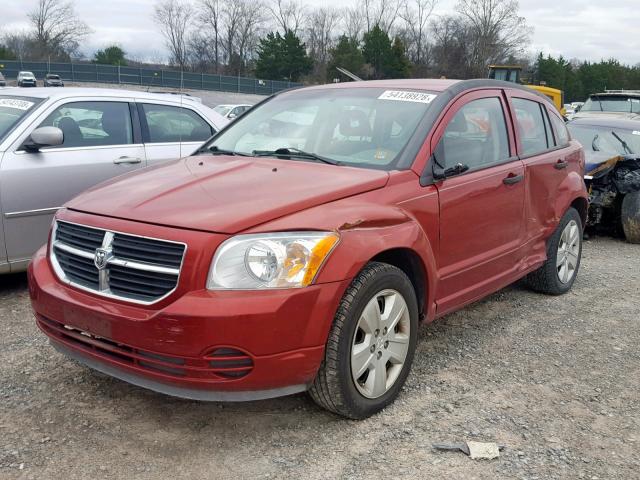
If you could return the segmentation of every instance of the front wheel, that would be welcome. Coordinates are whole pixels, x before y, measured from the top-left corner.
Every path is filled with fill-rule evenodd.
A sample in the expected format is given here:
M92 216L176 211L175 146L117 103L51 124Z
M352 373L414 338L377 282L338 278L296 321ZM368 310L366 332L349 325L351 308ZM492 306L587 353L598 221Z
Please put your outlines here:
M577 275L581 261L583 232L582 220L578 212L573 208L569 208L561 220L553 235L549 239L547 246L547 260L539 269L529 274L526 279L528 284L533 290L552 295L559 295L568 292L571 288Z
M621 213L621 221L626 240L630 243L636 244L640 244L640 192L633 192L625 195L622 202Z
M416 345L418 324L418 311L416 295L411 282L404 272L389 264L373 262L367 265L352 282L342 299L334 320L325 349L325 356L310 391L311 396L317 404L335 413L354 419L366 418L383 409L397 397L409 373Z

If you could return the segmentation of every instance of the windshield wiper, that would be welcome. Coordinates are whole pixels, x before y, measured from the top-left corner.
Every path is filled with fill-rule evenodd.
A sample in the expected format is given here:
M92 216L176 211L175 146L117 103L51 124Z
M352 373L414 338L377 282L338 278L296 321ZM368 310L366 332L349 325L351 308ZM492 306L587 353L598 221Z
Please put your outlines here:
M611 131L612 135L621 143L625 151L629 154L633 154L633 152L628 145L626 141L621 138L615 131Z
M283 156L303 158L316 160L331 165L338 166L342 164L335 160L313 153L304 151L294 147L283 147L273 150L254 150L252 153L256 156L274 156L278 157Z
M251 154L230 150L222 149L215 145L207 148L200 149L197 153L198 154L220 155L243 156L253 156Z

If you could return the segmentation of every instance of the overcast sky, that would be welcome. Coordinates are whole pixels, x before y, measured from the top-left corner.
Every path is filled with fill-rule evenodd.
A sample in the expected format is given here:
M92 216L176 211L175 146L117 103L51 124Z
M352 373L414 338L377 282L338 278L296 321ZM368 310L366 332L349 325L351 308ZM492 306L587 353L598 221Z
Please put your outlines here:
M639 0L618 0L611 2L600 0L520 0L521 14L534 29L530 50L532 54L542 51L556 56L560 54L569 59L575 58L596 61L613 57L625 63L634 65L640 63L640 36L637 31L640 26ZM97 49L113 43L120 44L131 57L150 60L159 60L167 55L163 40L152 20L154 0L75 0L77 13L94 31L82 48L83 53L90 55ZM27 28L26 12L35 7L36 0L6 1L1 8L2 14L1 32ZM451 12L457 0L440 0L435 15L441 15ZM329 4L338 6L347 4L356 0L325 0ZM310 5L318 5L318 1L302 0Z

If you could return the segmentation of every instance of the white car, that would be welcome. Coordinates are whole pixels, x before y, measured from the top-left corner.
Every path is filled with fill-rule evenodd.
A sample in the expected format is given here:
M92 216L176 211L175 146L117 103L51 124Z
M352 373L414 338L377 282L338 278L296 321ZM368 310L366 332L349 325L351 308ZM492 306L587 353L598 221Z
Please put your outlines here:
M215 111L226 118L232 120L238 117L246 111L250 109L254 105L244 104L222 104L224 105L219 105L214 108L214 112Z
M28 71L19 71L17 78L17 83L18 87L37 87L37 82L35 77L33 73Z
M0 228L0 273L20 271L25 269L31 256L46 240L53 214L72 197L92 186L113 177L164 161L190 155L215 133L228 124L228 120L202 104L187 97L122 90L72 88L58 89L32 88L28 90L18 89L3 89L0 93L0 210L3 229Z

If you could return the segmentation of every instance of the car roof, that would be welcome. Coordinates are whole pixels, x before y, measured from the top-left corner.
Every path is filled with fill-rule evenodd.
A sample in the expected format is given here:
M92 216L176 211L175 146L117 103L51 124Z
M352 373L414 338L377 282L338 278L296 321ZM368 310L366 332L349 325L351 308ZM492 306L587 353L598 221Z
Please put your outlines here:
M63 90L62 89L53 91L52 89L40 87L30 88L28 90L16 88L8 88L1 90L3 95L20 96L36 98L64 99L68 98L94 96L97 97L133 97L141 99L171 101L175 102L181 98L191 104L199 103L194 98L187 95L169 95L161 93L152 93L139 91L120 89L97 88L67 87Z
M617 129L640 130L640 115L627 114L623 114L619 116L610 116L596 115L576 118L568 122L567 125L580 126L588 126L605 127Z
M360 81L326 84L309 87L306 89L320 89L335 88L339 89L344 88L397 88L408 89L408 88L441 92L461 81L460 80L442 79L392 79L390 80L376 80Z

